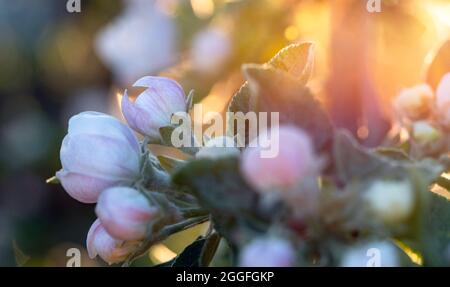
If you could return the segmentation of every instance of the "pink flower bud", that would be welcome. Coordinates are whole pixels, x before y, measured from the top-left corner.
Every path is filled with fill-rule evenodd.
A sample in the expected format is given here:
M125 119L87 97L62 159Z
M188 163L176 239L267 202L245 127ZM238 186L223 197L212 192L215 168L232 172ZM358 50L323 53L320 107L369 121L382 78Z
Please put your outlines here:
M142 134L148 136L153 139L160 139L159 129L163 127L171 124L171 118L174 113L186 111L186 101L184 92L180 85L175 81L167 78L159 77L152 77L148 76L140 79L133 85L137 87L146 87L147 89L138 96L134 103L130 101L126 91L122 99L122 112L130 127Z
M110 234L115 238L125 240L137 240L145 238L149 222L158 214L158 208L150 205L147 198L137 190L126 187L114 187L108 189L100 194L96 208L96 213L102 224L109 234Z
M401 92L395 100L394 105L397 111L403 116L407 117L412 120L420 119L426 117L429 113L431 109L434 96L431 87L425 84L423 84L411 88L402 90Z
M439 118L441 123L446 127L450 128L450 73L449 73L444 76L439 85L437 89L436 96L436 102L438 113Z
M319 162L315 155L311 140L308 135L298 128L290 126L284 126L279 128L279 149L277 154L271 158L267 158L261 157L262 147L249 147L244 151L241 164L241 169L245 178L252 186L260 191L265 191L273 189L282 190L288 190L297 187L301 181L308 177L313 176L317 173Z
M118 240L114 238L109 235L100 222L101 221L97 219L92 225L88 233L87 238L87 248L89 256L92 259L98 255L106 262L109 264L118 263L124 261L135 249L139 243L135 241L133 242L126 242L122 240Z
M99 193L109 187L117 185L127 185L134 181L139 174L140 166L140 151L139 144L131 129L112 116L95 112L84 112L72 117L69 121L68 133L63 140L60 152L60 157L62 169L55 174L69 195L81 202L88 203L96 203Z
M295 250L289 242L282 239L272 238L262 238L254 240L243 248L240 254L240 258L239 262L241 267L292 267L295 263Z

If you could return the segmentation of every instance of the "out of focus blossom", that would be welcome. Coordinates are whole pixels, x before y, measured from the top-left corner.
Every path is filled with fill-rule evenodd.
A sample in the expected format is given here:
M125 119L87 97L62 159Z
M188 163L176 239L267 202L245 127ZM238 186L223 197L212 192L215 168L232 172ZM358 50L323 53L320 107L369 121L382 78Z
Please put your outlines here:
M187 106L185 93L179 84L175 81L167 78L159 77L152 77L148 76L140 79L133 85L136 87L143 87L148 88L138 96L134 103L129 100L127 93L125 93L122 99L122 112L130 127L142 134L154 139L160 139L159 128L171 125L171 118L174 113L186 111Z
M88 233L86 243L89 256L92 259L98 255L100 257L106 262L110 264L118 263L123 261L134 251L138 244L136 241L126 242L122 240L118 240L109 235L98 218L92 225Z
M148 199L136 189L125 187L115 187L107 189L100 194L96 208L96 213L105 229L115 238L125 240L138 240L145 237L149 223L158 213L158 208L150 205Z
M437 109L440 121L443 125L450 128L450 73L449 73L444 76L439 85L437 89L436 96L436 101Z
M197 158L208 158L215 159L224 157L235 156L239 156L240 152L236 145L236 144L233 138L225 136L221 136L211 139L206 142L204 147L199 150L196 155Z
M370 209L375 217L383 222L390 224L398 223L408 218L411 214L414 208L415 198L412 187L408 181L390 181L378 180L371 184L365 195L365 197Z
M140 169L140 150L138 142L131 129L112 116L95 112L84 112L72 117L69 122L68 134L64 138L61 148L60 157L62 169L55 174L67 192L74 198L81 202L88 203L96 202L100 192L109 187L119 185L129 185L138 177Z
M285 240L277 238L260 238L252 241L241 250L239 263L241 267L290 267L294 266L296 258L296 252L291 243Z
M306 133L296 127L288 126L283 126L279 128L279 150L277 155L272 158L261 157L261 153L262 147L250 147L245 150L242 157L241 168L243 175L248 182L259 191L268 191L272 189L281 190L287 190L295 188L305 179L313 176L317 173L319 162L315 154L311 139Z
M99 33L96 40L96 49L99 56L110 68L119 81L123 84L131 83L135 79L150 73L155 73L173 64L176 59L176 26L173 20L156 5L154 0L126 0L127 5L125 11Z
M375 241L355 246L346 251L343 256L341 262L341 267L399 267L400 263L398 251L396 247L392 243L385 241Z
M423 84L411 88L402 90L395 100L394 105L396 109L401 115L406 117L412 120L420 119L426 117L430 113L433 102L434 95L433 91L429 85Z
M222 68L231 54L232 50L231 40L225 31L219 28L209 28L200 32L195 36L191 50L191 57L193 62L194 68L204 73L209 73L216 72Z
M437 128L435 127L430 123L426 121L418 121L413 124L412 133L413 131L413 138L417 141L422 144L425 144L430 143L440 138L441 134Z

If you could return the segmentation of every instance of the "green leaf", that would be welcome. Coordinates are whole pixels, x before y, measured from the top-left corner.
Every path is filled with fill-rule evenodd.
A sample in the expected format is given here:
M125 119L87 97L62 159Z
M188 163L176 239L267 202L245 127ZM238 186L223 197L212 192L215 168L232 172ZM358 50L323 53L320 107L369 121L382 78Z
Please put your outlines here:
M307 42L303 42L305 43L292 44L284 48L277 53L277 54L267 63L275 68L282 70L286 72L296 79L301 85L306 85L311 76L313 68L314 62L314 47L313 43Z
M241 177L239 173L239 167L238 160L234 158L224 158L216 160L210 159L204 159L191 161L187 163L173 174L173 181L177 184L189 187L202 206L213 211L224 214L237 214L249 210L253 210L257 206L258 198L257 193L250 189Z
M220 237L217 233L213 233L206 237L200 237L191 244L184 249L178 256L173 259L169 261L156 266L154 267L207 267L210 263L216 252L218 245L220 241Z
M213 223L215 228L229 243L233 247L241 242L246 240L251 234L265 231L268 227L270 216L276 217L275 213L280 211L281 209L269 212L261 210L259 194L250 188L240 175L238 159L234 158L222 158L220 159L202 159L189 162L180 169L175 172L172 177L174 182L180 186L187 187L190 191L197 199L201 207L207 210L211 213ZM239 238L234 235L239 233Z
M267 64L275 68L286 72L299 82L300 85L306 85L311 75L314 62L314 47L312 43L306 42L305 43L293 44L286 47L279 51ZM245 82L232 98L228 107L228 112L243 112L244 114L255 109L250 104L250 92L247 81ZM234 130L232 134L235 135Z
M300 84L289 74L283 71L276 69L269 65L262 65L248 64L243 67L244 72L248 81L251 94L250 103L260 112L278 112L279 116L280 124L293 124L305 130L313 139L316 149L321 151L331 145L333 133L333 128L327 114L322 107L320 103L316 101L308 88Z
M30 257L23 252L19 247L16 241L14 240L12 243L12 245L14 253L15 260L18 267L21 267L25 265L30 259Z
M341 181L346 182L354 180L366 180L374 178L402 178L409 177L412 172L419 172L424 181L428 185L434 182L440 175L444 171L444 167L435 160L427 159L415 162L411 161L399 160L393 159L392 156L387 157L379 154L378 150L372 150L362 147L346 130L339 130L334 137L333 150L333 156L334 166L336 174Z
M250 104L249 106L250 96L250 92L247 81L245 82L236 93L232 98L228 107L228 111L231 112L235 112L233 113L240 112L247 113L247 112L251 111Z
M395 160L404 160L409 161L410 159L408 155L404 150L399 148L385 147L380 147L376 149L376 152L381 155Z
M176 128L176 126L164 126L166 127L161 127L159 130L161 137L161 144L171 147L173 146L172 143L171 137L173 132ZM196 147L194 142L194 138L192 137L190 142L192 146L183 147L185 146L179 147L179 150L183 151L183 152L188 154L193 155L198 151L198 147Z
M423 223L423 229L422 248L424 251L424 264L428 266L440 266L449 265L446 250L448 250L450 242L450 201L443 197L433 193L431 193L427 207L423 215L425 219Z
M157 157L159 161L159 162L164 169L169 172L173 172L176 168L178 168L184 164L185 162L185 161L167 156L162 155L158 155Z
M215 255L219 245L221 239L220 235L216 232L215 232L208 236L205 242L201 253L200 260L200 266L209 266Z

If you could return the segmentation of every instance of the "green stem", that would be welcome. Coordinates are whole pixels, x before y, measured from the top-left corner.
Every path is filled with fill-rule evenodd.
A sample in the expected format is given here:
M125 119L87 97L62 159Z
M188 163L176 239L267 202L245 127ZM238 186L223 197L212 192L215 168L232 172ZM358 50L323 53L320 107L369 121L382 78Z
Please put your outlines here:
M184 218L189 218L203 216L208 215L208 213L205 209L201 208L184 208L186 209L181 209L181 212Z

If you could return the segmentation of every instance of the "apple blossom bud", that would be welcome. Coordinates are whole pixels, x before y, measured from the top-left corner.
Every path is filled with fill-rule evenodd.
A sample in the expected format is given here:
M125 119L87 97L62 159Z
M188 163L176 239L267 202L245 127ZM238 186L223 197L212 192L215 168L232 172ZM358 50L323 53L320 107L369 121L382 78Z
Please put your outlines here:
M138 96L134 103L130 101L126 91L122 99L122 112L130 127L142 134L147 136L154 140L160 139L160 135L159 128L171 125L171 119L173 114L177 112L185 112L187 108L185 93L179 84L175 81L167 78L146 76L138 80L133 86L138 87L146 87L147 89Z
M68 133L65 137L61 146L60 155L62 169L55 174L68 194L83 203L96 203L99 193L110 186L130 184L139 176L140 166L140 151L139 144L131 129L112 116L95 112L84 112L72 117L69 121Z
M425 144L430 143L440 138L441 134L437 128L435 127L430 123L426 121L419 121L414 123L412 128L413 138L417 141L422 144Z
M436 96L436 103L439 119L440 121L445 127L450 128L450 73L449 73L444 76L439 85L437 89Z
M260 238L254 240L244 247L241 252L239 262L241 267L292 267L295 263L296 253L294 248L288 241L277 238Z
M394 102L394 106L400 114L407 117L412 120L420 119L426 117L429 113L431 109L434 95L433 96L433 91L429 85L423 84L408 89L404 89L397 97Z
M100 194L96 208L96 213L102 224L109 234L110 234L115 238L123 240L137 240L142 239L145 237L150 221L156 217L158 213L158 208L154 206L151 206L147 198L137 190L129 187L114 187L108 189Z
M241 165L241 169L245 179L255 188L260 191L268 191L272 189L283 190L289 190L298 186L303 180L316 174L319 166L319 162L314 152L313 146L309 136L301 130L295 127L289 126L284 126L279 128L278 132L279 138L279 149L277 154L273 157L262 157L261 154L262 147L249 147L243 153ZM251 143L250 146L257 145Z
M88 233L86 242L88 253L90 258L93 259L98 255L106 262L109 264L118 263L124 261L138 246L139 242L135 241L127 242L113 238L105 229L98 218L92 225Z
M220 136L209 140L205 144L205 146L200 149L196 154L196 158L207 158L216 159L224 157L228 157L239 156L240 152L236 145L236 144L233 138L225 136Z
M400 267L400 261L398 251L396 247L392 243L385 241L375 241L371 242L352 247L344 253L343 257L341 261L341 267Z
M408 218L411 214L413 210L415 202L415 197L410 183L406 181L390 181L378 180L371 184L365 195L365 199L371 211L376 218L387 224L392 224L400 222Z

